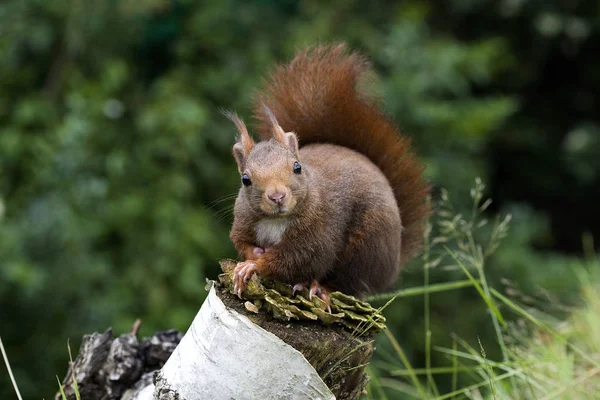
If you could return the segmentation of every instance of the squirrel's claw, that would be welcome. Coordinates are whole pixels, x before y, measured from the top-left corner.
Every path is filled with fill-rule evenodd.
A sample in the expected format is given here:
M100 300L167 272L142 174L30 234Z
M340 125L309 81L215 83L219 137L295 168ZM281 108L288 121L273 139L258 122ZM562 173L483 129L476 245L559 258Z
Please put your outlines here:
M243 291L246 289L247 283L256 272L257 270L257 266L255 262L251 261L245 261L237 264L234 270L233 278L234 288L234 292L241 300Z
M312 300L312 297L315 295L322 299L323 299L322 296L326 296L326 292L324 288L315 280L313 280L310 285L309 294L309 300Z
M331 310L329 298L329 295L326 289L321 286L316 280L313 280L310 285L309 296L309 300L312 300L312 296L315 295L324 301L327 310L331 315Z
M295 296L296 293L302 291L308 285L305 281L305 283L298 283L294 285L292 289L293 291L292 295Z
M298 283L293 286L293 295L300 291L309 286L309 299L311 301L313 296L316 296L323 300L326 306L327 311L330 313L332 312L331 310L328 291L315 280L313 280L310 285L306 282L302 283Z

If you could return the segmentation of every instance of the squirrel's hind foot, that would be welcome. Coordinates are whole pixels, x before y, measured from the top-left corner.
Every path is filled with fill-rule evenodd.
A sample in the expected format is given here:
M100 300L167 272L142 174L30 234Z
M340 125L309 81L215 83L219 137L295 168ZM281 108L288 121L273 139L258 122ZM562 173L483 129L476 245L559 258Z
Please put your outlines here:
M306 282L298 283L293 286L293 294L304 289L308 287L309 293L309 300L312 300L312 296L316 296L323 300L326 306L327 311L331 314L331 310L329 296L329 291L319 284L318 280L312 280L310 283Z

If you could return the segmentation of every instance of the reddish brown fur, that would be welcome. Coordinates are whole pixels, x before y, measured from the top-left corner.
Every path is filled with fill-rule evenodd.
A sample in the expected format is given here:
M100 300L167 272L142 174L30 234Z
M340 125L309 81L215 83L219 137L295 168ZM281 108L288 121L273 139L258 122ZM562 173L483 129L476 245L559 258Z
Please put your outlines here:
M402 257L403 263L414 256L421 246L425 220L431 212L426 199L431 189L422 176L423 168L410 149L410 138L401 135L397 127L378 107L376 97L357 88L373 75L369 62L357 53L349 53L345 45L310 48L296 55L290 64L279 66L270 77L263 92L259 94L255 107L255 115L258 121L258 132L264 139L272 136L271 122L263 109L265 105L272 111L283 130L296 132L301 147L311 143L322 142L337 144L357 151L365 155L380 168L391 184L401 215L403 228L402 239Z
M424 222L429 212L426 200L429 189L422 176L422 168L409 149L409 142L375 105L375 98L359 91L356 86L371 74L368 63L357 54L349 54L343 45L310 49L299 54L289 65L277 68L257 102L255 112L259 122L259 131L264 141L254 144L241 120L232 118L241 134L240 140L233 149L240 173L253 182L241 188L234 208L234 221L230 236L241 256L252 261L238 264L233 280L242 291L246 280L254 272L293 284L314 281L356 296L385 290L395 282L401 264L415 254L422 240ZM271 202L269 194L285 193L285 198L278 203ZM293 172L296 161L302 165L301 173ZM254 251L257 247L265 253L257 256Z

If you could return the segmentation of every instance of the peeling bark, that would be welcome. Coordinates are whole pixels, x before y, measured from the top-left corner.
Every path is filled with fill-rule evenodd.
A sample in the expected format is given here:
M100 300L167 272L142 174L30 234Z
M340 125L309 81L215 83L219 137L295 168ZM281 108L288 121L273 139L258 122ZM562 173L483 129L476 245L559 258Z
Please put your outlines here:
M109 400L126 399L133 400L132 391L141 382L152 382L153 373L163 366L183 336L180 332L173 330L158 332L151 337L142 339L139 343L135 334L128 333L115 338L110 328L103 333L95 333L84 335L79 353L62 382L65 393L69 400L76 399L73 382L73 375L77 381L81 398L87 400ZM55 399L60 400L62 396L57 392ZM124 396L129 389L128 397Z

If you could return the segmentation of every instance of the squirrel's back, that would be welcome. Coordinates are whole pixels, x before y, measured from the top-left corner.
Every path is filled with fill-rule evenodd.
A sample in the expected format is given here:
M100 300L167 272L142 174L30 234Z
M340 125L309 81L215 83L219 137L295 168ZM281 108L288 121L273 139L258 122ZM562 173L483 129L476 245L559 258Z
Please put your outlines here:
M264 106L272 111L283 130L296 132L301 146L313 143L330 143L347 147L365 155L380 169L388 180L396 198L403 226L401 256L404 261L412 257L422 244L425 221L431 210L426 200L430 189L423 176L423 168L410 149L410 139L400 135L398 128L377 106L377 98L360 89L360 85L373 76L370 64L358 53L350 53L344 45L335 45L310 48L298 54L289 64L280 66L271 75L263 91L259 93L255 107L255 116L258 121L258 133L267 140L272 134L272 127Z

